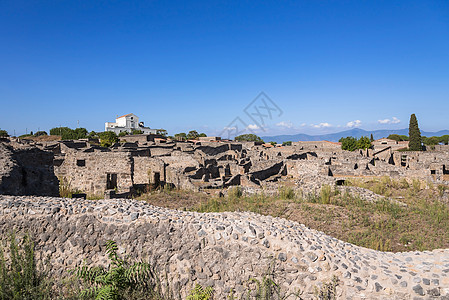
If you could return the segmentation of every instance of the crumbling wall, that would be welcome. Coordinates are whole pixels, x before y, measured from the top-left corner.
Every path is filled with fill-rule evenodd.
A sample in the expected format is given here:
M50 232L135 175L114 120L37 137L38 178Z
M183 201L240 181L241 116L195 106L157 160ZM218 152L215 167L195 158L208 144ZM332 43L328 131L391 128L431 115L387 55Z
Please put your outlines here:
M55 196L59 195L59 186L57 178L54 173L53 166L53 153L49 151L44 151L37 148L20 145L15 145L16 147L7 143L0 142L0 194L19 195L42 195Z
M74 151L66 153L60 166L54 168L56 176L64 178L72 190L79 190L86 193L96 195L102 195L106 189L115 189L119 192L128 192L133 185L133 166L131 152L96 151L92 152Z

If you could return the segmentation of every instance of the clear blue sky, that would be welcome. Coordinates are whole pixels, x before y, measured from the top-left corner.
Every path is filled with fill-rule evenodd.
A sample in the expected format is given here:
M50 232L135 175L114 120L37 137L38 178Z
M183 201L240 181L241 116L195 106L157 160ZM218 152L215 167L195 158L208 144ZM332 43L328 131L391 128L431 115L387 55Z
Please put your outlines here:
M243 110L261 91L265 92L284 112L267 122L265 135L281 133L318 133L338 131L356 126L369 130L384 128L406 128L411 113L416 113L421 129L428 131L448 129L449 101L449 1L267 1L263 3L255 1L57 1L0 1L0 128L19 134L29 131L46 130L60 125L74 128L78 123L89 130L102 131L106 121L113 121L118 114L135 113L151 128L166 128L170 134L193 129L216 135L237 116L245 118ZM255 128L246 115L245 122Z

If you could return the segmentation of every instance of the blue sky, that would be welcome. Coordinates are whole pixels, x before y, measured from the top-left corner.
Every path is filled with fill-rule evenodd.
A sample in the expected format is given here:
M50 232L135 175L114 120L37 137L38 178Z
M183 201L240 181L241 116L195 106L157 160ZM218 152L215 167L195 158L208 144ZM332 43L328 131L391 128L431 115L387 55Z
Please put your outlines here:
M106 121L114 121L116 116L132 112L138 115L147 126L167 129L170 134L195 129L212 135L218 134L237 116L260 135L295 133L327 133L357 127L369 130L407 128L410 113L416 113L422 130L432 131L448 129L449 97L449 1L291 1L220 1L0 1L0 93L1 115L0 128L19 134L61 126L77 127L77 123L90 130L102 131ZM266 121L264 132L242 111L263 90L283 112Z

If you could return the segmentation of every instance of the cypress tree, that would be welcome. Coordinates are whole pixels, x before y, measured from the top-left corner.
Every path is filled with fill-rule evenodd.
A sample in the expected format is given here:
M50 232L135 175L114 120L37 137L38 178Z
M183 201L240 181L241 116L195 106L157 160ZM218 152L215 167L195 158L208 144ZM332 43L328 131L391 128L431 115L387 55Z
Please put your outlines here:
M370 141L373 142L374 140L373 134L371 133L370 137Z
M414 151L422 151L421 138L421 134L418 126L418 122L416 117L413 113L410 118L409 129L409 150Z

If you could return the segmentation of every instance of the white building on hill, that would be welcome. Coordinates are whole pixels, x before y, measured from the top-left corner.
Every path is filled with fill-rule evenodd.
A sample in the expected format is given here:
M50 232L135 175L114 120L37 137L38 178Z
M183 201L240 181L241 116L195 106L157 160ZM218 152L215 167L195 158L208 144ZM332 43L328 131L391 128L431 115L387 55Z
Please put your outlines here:
M144 122L139 122L139 118L134 114L130 113L117 118L115 122L105 122L105 131L112 131L118 134L121 132L126 132L130 133L134 130L141 130L145 134L156 134L158 129L151 129L148 127L144 127Z

